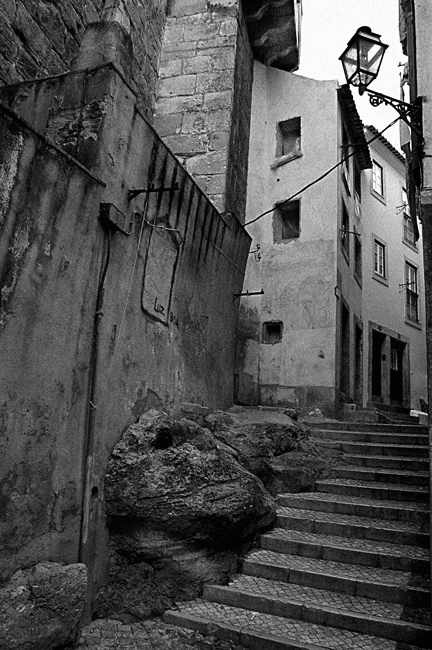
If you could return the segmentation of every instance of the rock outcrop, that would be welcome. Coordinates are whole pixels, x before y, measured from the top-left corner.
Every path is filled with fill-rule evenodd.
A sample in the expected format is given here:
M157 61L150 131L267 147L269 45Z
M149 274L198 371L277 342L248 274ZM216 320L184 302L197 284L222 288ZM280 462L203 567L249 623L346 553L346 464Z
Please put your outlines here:
M210 431L187 419L174 420L163 412L150 410L128 429L113 451L105 479L105 498L113 551L111 584L101 595L98 608L101 615L117 614L124 620L135 620L164 611L176 599L191 598L198 594L204 583L225 580L236 568L238 557L259 531L269 527L275 519L275 503L260 480L238 462L232 449L214 437Z
M44 562L26 569L15 572L9 582L0 589L0 650L46 650L63 647L75 640L84 606L87 581L87 570L84 564L62 565L50 562Z
M209 414L203 422L212 432L217 440L229 449L242 466L259 477L268 491L274 496L280 493L312 490L316 480L329 474L334 458L333 451L327 452L310 440L308 427L297 421L296 413L291 409L254 408L235 406L226 412L219 411Z

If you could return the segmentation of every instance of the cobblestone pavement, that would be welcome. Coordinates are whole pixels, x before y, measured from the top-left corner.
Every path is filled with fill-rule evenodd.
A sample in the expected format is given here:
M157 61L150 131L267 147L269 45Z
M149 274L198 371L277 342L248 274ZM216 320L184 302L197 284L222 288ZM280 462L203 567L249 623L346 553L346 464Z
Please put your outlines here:
M219 640L211 636L204 636L196 632L163 623L160 619L150 620L138 623L126 624L116 620L106 619L97 619L83 629L80 640L73 650L220 650L245 650L232 642Z

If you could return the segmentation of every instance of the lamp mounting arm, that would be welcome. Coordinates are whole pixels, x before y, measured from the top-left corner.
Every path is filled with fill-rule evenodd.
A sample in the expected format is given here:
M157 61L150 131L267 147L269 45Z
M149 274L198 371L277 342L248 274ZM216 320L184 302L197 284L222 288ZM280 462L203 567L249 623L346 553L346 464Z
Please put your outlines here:
M366 92L369 96L369 101L372 106L376 107L382 104L391 106L398 112L400 117L418 136L422 137L421 128L421 119L422 115L421 98L419 98L419 104L413 104L401 101L368 88L360 87L358 92L362 95Z

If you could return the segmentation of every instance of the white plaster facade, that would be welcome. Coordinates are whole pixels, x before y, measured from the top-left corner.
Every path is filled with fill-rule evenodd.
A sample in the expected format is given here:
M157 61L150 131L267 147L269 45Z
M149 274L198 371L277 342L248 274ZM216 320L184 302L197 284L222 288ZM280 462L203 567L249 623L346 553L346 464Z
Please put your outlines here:
M365 407L370 400L369 320L408 339L411 364L411 403L418 409L418 397L426 398L424 329L405 323L405 293L398 294L405 258L417 261L421 275L421 246L414 251L402 242L402 211L396 219L396 206L400 206L404 174L402 162L380 141L376 146L376 157L388 166L385 204L368 193L371 170L360 171L363 203L360 214L354 186L354 160L360 161L359 168L365 168L365 158L357 155L294 198L299 201L299 236L281 238L278 234L277 214L271 210L339 163L342 151L353 152L352 148L343 147L343 122L352 142L359 132L365 143L363 131L350 94L341 95L336 81L317 81L255 63L254 77L246 223L253 240L243 291L256 294L242 299L238 347L237 401L246 404L287 405L308 413L318 407L325 415L336 415L341 402L354 402ZM385 287L372 278L371 233L387 233L392 276ZM277 124L300 118L300 136L293 155L281 155ZM355 239L361 241L362 277L355 273ZM349 226L344 248L340 245L344 211L348 216Z

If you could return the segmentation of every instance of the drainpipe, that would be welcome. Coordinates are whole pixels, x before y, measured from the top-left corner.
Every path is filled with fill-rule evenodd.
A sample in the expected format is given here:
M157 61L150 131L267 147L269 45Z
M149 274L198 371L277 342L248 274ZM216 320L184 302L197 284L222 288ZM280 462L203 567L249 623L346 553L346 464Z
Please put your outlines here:
M88 576L88 588L86 602L86 613L90 615L94 578L94 558L89 558L89 554L93 549L88 546L89 537L91 512L99 496L98 484L94 484L93 467L93 460L96 414L96 406L97 366L99 347L99 339L100 325L103 314L104 284L109 265L110 257L111 232L108 228L108 233L104 236L103 251L103 259L101 267L93 324L93 331L89 370L89 381L87 411L83 458L83 493L81 515L79 551L79 561L87 564Z

